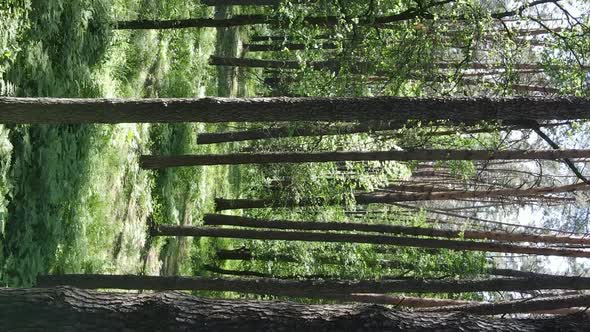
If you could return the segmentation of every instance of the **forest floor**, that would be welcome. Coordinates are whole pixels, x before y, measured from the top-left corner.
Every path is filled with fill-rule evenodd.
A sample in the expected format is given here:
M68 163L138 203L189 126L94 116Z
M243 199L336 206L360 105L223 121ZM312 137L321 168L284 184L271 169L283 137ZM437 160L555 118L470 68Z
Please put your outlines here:
M232 144L201 146L196 144L197 133L221 130L224 126L189 123L185 124L136 124L72 126L22 126L2 127L0 133L0 286L32 286L38 273L99 273L167 275L190 274L199 257L206 257L217 244L215 240L202 239L194 245L188 240L148 238L148 219L153 218L156 223L197 224L203 213L214 211L213 198L218 195L233 196L239 189L240 168L219 166L169 169L155 172L140 170L138 162L140 154L220 153L232 149ZM239 39L237 30L189 29L170 31L108 31L98 24L110 18L112 4L115 18L132 19L139 13L144 17L193 17L213 15L213 9L181 1L170 1L167 5L157 1L97 1L75 0L62 5L60 0L37 2L30 8L9 11L0 7L0 50L3 57L0 63L0 95L74 97L195 97L244 94L246 89L239 86L235 71L224 69L218 71L207 64L210 54L239 54ZM229 15L222 10L215 15Z

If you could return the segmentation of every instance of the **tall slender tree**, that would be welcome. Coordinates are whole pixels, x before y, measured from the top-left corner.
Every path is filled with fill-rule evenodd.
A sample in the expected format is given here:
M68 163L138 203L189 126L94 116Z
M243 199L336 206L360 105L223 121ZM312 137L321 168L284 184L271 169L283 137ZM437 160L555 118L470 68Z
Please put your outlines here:
M454 230L419 227L414 227L386 224L341 222L324 222L302 221L276 220L268 220L228 215L208 214L204 216L204 225L224 226L237 226L255 228L291 230L310 230L333 231L357 231L418 236L488 240L511 242L546 243L561 244L579 244L590 245L590 237L568 236L558 235L536 234L525 232L509 232L489 231L467 230Z
M573 257L590 257L590 251L579 249L527 246L503 243L449 240L409 237L398 237L386 235L360 234L350 234L327 232L285 231L267 230L233 229L208 227L175 226L165 225L159 225L151 230L150 235L155 236L184 236L230 238L239 239L278 240L315 242L354 243L380 244L406 247L425 248L476 251L532 254L537 255Z
M285 163L329 162L342 161L424 161L447 160L553 160L567 158L590 158L590 150L503 150L498 151L488 150L440 150L421 150L399 151L395 150L385 151L359 152L346 151L340 152L306 152L248 153L217 154L183 155L162 156L158 155L141 155L140 160L141 167L147 169L156 169L172 167L214 165L260 164Z

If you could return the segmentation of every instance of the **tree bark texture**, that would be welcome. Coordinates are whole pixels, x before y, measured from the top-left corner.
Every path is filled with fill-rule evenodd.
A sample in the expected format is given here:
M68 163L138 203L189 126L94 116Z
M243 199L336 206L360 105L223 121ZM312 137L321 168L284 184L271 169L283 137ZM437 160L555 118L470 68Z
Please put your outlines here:
M262 129L252 129L248 130L197 134L197 144L207 144L233 142L251 140L280 138L291 137L314 136L335 135L341 135L359 133L370 133L383 131L396 130L400 129L404 127L403 123L382 124L378 123L368 123L357 125L345 125L332 128L321 127L299 128L282 127ZM524 129L528 129L531 127L519 126L510 126L508 127L482 128L472 129L458 128L454 130L434 131L426 133L427 135L438 136L456 135L459 133L466 134L487 133ZM553 127L564 123L557 124L543 124L542 127Z
M282 127L276 128L254 129L242 131L238 131L217 133L202 133L197 136L197 144L203 144L221 143L230 142L263 139L290 137L315 136L332 135L339 135L379 131L394 130L400 129L404 127L404 123L382 123L368 122L356 125L346 125L334 127L317 126L302 128L296 128Z
M482 303L453 306L420 309L421 311L430 312L445 312L456 311L479 315L493 315L515 313L543 312L559 309L579 307L590 307L590 295L575 295L571 296L565 296L557 297L525 299L492 303Z
M432 313L415 313L389 309L381 306L369 305L310 305L287 302L276 302L206 299L179 292L167 292L139 294L91 291L65 287L41 289L0 289L0 330L6 331L171 331L327 331L454 331L494 332L587 331L590 320L583 316L527 319L505 319L481 317L462 314Z
M515 122L524 121L590 119L590 98L570 97L537 98L531 97L499 98L418 98L396 97L314 97L292 98L285 97L269 98L209 98L187 99L89 99L0 97L0 123L23 124L97 123L190 122L261 122L294 121L366 122L371 121L383 121L404 123L410 120L430 121L447 120L453 123L473 122L491 120L498 120Z
M430 192L379 192L360 194L354 195L358 204L383 203L399 202L410 201L441 200L453 200L474 198L481 199L496 197L536 197L543 198L543 194L549 194L573 192L590 190L590 185L583 183L578 184L549 187L535 187L527 189L516 189L512 188L506 189L483 189L471 191L452 191Z
M339 71L344 63L343 61L336 59L332 59L317 61L312 61L304 63L296 60L263 59L234 57L211 56L209 62L211 65L222 66L243 67L248 68L302 69L306 67L312 68L318 70L325 69L333 71ZM504 69L507 65L499 63L471 63L467 64L451 62L436 62L431 65L438 69L455 69L460 68L468 70L485 70ZM354 74L374 74L378 77L392 77L394 73L381 70L378 69L378 63L359 60L348 65L347 69ZM519 63L511 65L518 71L542 71L545 67L537 64ZM588 69L590 66L582 66L582 69ZM553 66L552 69L558 69L558 67ZM440 79L436 79L432 81L440 81Z
M253 68L294 69L301 69L306 66L315 69L328 69L333 71L337 71L341 65L338 61L334 60L314 61L308 62L306 63L295 60L274 60L264 59L248 58L228 57L216 56L212 55L209 60L209 65ZM363 70L357 70L360 72Z
M281 51L285 49L292 51L297 50L332 50L338 48L336 44L332 43L323 43L318 45L315 48L303 43L287 43L283 44L244 44L243 47L245 51L250 52L264 52Z
M333 295L360 293L376 293L380 294L395 293L454 293L496 291L520 291L550 289L566 289L577 290L590 289L590 278L580 277L523 278L463 279L454 280L445 279L363 280L290 280L271 278L221 278L165 276L107 275L85 274L70 274L66 275L46 275L37 277L37 287L69 286L92 289L135 289L158 290L190 290L229 291L255 294L315 298L329 298Z
M184 28L217 27L226 28L234 26L248 25L269 24L279 25L286 22L282 21L279 17L274 16L251 14L253 15L237 15L233 17L224 19L213 19L209 18L195 19L161 20L149 20L119 21L114 23L114 29L173 29ZM414 7L409 8L396 14L389 15L360 17L358 19L358 25L374 26L378 26L420 18L425 19L433 19L434 15L427 11L429 8L439 6L445 3L435 3L421 8ZM513 10L491 13L491 18L500 19L520 15L524 10L541 4L556 1L554 0L539 0L524 4ZM340 21L340 17L336 16L307 16L302 18L302 23L309 25L324 26L329 27L338 25ZM439 19L463 20L465 18L461 16L438 16Z
M277 6L280 4L280 0L201 0L201 4L209 6Z
M168 156L158 155L141 155L140 160L140 166L145 169L159 169L171 167L217 165L258 164L283 163L333 162L338 161L426 161L449 160L555 160L567 158L590 158L590 150L503 150L498 151L486 150L418 150L402 151L392 150L386 151L358 152L354 151L338 152L307 152L253 153L211 154L193 155L172 155ZM361 196L367 199L370 197ZM375 200L376 196L371 199Z
M287 35L278 36L274 35L256 35L249 37L249 41L252 42L282 42L290 40L290 37ZM327 39L332 39L335 37L331 34L322 34L312 37L316 40Z
M509 232L489 231L467 230L449 230L421 227L414 227L384 224L342 222L325 222L303 221L277 220L268 220L228 215L212 214L206 214L203 219L204 225L215 226L221 225L271 229L294 230L337 231L356 231L406 235L451 238L457 238L511 242L551 243L558 244L579 244L590 245L590 237L569 236L545 234L534 234L522 232Z
M590 251L578 249L541 247L517 245L504 243L432 239L408 237L398 237L386 235L360 234L351 234L327 232L285 231L219 228L213 227L159 225L151 230L151 236L182 236L209 237L245 239L299 241L314 242L354 243L378 244L422 248L443 248L453 250L512 253L572 257L585 257L590 258Z

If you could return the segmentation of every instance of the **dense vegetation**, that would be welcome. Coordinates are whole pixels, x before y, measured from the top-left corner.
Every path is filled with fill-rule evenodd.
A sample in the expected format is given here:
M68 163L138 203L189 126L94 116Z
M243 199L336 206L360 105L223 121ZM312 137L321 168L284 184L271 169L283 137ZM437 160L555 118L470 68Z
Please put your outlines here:
M480 189L484 179L497 187L517 189L551 182L561 177L575 182L567 167L537 163L554 176L514 175L520 166L460 161L426 164L392 161L188 167L146 171L139 167L140 154L164 155L248 152L445 149L474 149L539 148L545 142L521 124L474 123L456 127L445 123L411 123L394 130L369 130L341 135L294 135L299 131L325 129L347 132L346 124L304 123L294 124L208 124L34 125L2 126L0 133L0 284L4 286L32 286L38 274L87 273L167 275L205 275L228 274L303 279L311 277L355 279L430 278L474 277L486 274L490 267L525 265L537 273L542 260L519 260L515 265L507 254L496 259L482 252L390 247L366 244L241 240L149 236L150 224L201 225L204 214L215 212L215 198L271 199L283 205L307 201L304 207L247 209L235 213L257 218L343 222L349 220L421 227L447 226L457 219L432 218L432 210L467 211L457 229L492 229L493 222L523 214L546 213L548 224L530 223L575 232L588 232L586 207L567 208L568 221L559 220L553 203L571 198L527 195L486 200L404 205L355 205L355 192L372 192L396 185L442 185L417 174L426 167L456 190ZM549 28L545 39L528 38L515 23L498 23L497 18L510 12L497 2L355 1L281 2L278 7L209 7L194 1L120 0L11 0L0 4L0 95L21 96L84 97L325 96L435 96L588 95L588 60L590 44L586 17L571 29ZM208 28L118 30L115 22L140 19L155 20L213 17L219 19L254 13L277 17L275 24L223 29ZM285 128L293 137L214 144L198 144L200 133ZM582 144L583 123L567 123L566 128L543 123L544 129L561 144ZM323 15L336 18L327 36L325 24L308 24L306 17ZM274 68L250 68L245 58L282 62ZM399 11L417 15L398 22L378 22ZM211 55L233 62L231 66L213 66ZM240 259L223 259L223 252L248 253ZM491 204L470 214L470 203ZM444 297L483 298L483 294L438 296ZM522 207L529 202L541 206L532 213ZM577 272L586 266L572 261L569 270ZM279 36L278 40L255 41L257 36ZM534 20L522 14L523 30ZM268 52L255 52L253 45L266 45Z

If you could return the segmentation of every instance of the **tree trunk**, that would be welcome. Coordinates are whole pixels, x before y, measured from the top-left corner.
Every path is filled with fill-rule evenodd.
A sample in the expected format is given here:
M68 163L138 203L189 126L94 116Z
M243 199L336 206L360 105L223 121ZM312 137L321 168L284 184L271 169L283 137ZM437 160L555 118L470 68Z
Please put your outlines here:
M492 332L573 331L586 331L590 322L587 317L581 316L526 319L502 319L463 315L406 312L373 305L309 305L286 302L274 302L206 299L179 292L147 293L142 294L103 292L60 287L45 289L0 289L0 310L4 318L0 321L0 330L5 331L103 331L318 331L455 331Z
M518 278L550 278L556 276L549 274L541 273L525 271L511 269L493 268L489 268L486 272L491 275L502 276L506 276Z
M406 209L410 209L416 211L425 211L429 213L468 220L480 222L485 224L489 224L498 225L504 227L510 227L534 230L544 232L553 232L561 234L567 234L575 236L587 236L584 234L545 227L541 227L528 225L524 225L513 223L503 222L486 219L454 213L437 209L428 208L399 203L392 204ZM236 204L231 202L231 200L226 200L226 202L220 201L221 204ZM238 204L240 203L236 202Z
M224 269L216 266L208 265L204 265L205 269L210 272L227 275L242 277L274 278L279 279L289 279L293 280L304 279L337 279L337 276L332 275L318 274L299 275L279 276L273 275L269 273L265 273L256 271L244 270L232 270ZM389 303L380 303L383 304L391 304Z
M333 295L360 293L449 293L507 291L521 291L551 289L562 289L579 290L590 289L590 278L578 277L531 278L502 278L471 280L437 279L375 280L286 280L271 278L219 278L197 277L161 276L111 275L77 274L67 275L47 275L37 277L37 287L72 286L82 288L103 289L188 290L227 291L267 295L315 298L324 298L328 299Z
M225 19L212 19L208 18L198 19L170 20L151 20L119 21L114 23L113 29L170 29L204 27L219 27L226 28L234 26L266 24L272 24L276 25L289 22L284 22L278 17L274 16L260 15L253 14L251 15L239 15ZM444 5L444 3L435 3L428 6L419 8L413 7L399 13L391 15L358 17L358 25L373 26L380 26L392 23L406 21L418 18L425 19L432 19L435 17L427 11L429 8ZM309 25L323 26L327 27L336 26L340 23L340 17L336 16L307 16L302 18L302 23ZM531 3L522 5L516 9L493 13L490 14L492 18L499 19L520 15L526 9L541 4L555 1L553 0L539 0ZM438 16L439 20L449 19L456 20L464 20L465 16Z
M369 133L383 131L397 130L404 127L404 123L377 123L373 122L356 125L346 125L334 127L304 127L294 128L286 126L284 127L255 129L215 133L203 133L197 135L197 144L206 144L233 142L251 140L309 136L340 135L359 133ZM426 133L427 135L434 136L439 136L454 135L458 133L464 134L485 133L523 129L529 129L529 126L516 126L488 128L482 128L470 129L458 128L454 130L434 131ZM540 124L540 127L553 127L566 124L570 124L570 122L553 123ZM422 124L423 127L428 124Z
M289 36L284 35L284 36L262 35L257 35L249 37L249 41L252 42L282 42L290 40ZM313 39L317 40L324 39L332 39L335 37L331 34L322 34L314 36L313 35Z
M305 66L316 70L325 69L333 71L338 71L341 67L343 63L341 60L332 58L327 60L317 61L312 61L305 63L295 60L258 59L254 58L224 57L222 56L211 56L209 60L209 64L217 66L227 66L251 68L301 69ZM488 71L493 70L504 69L507 65L499 63L469 63L469 64L450 62L437 62L432 64L432 67L439 69L449 69L482 70ZM377 62L371 62L358 60L350 64L349 70L353 74L360 74L364 75L373 74L377 76L390 78L396 74L386 71L378 70L379 66ZM511 65L518 71L541 71L545 69L545 66L535 64L520 63ZM429 79L435 82L445 77L441 77L438 79ZM581 69L588 69L590 66L582 66ZM559 67L552 66L548 68L557 69ZM416 79L421 77L412 77ZM423 79L428 80L428 78Z
M300 69L306 66L316 69L329 69L336 72L340 67L340 64L336 60L314 61L306 63L294 60L273 60L265 59L245 58L231 57L211 56L209 60L209 65L222 66L242 67L251 68L258 68L291 69Z
M286 43L284 44L243 44L244 50L248 52L264 52L281 51L285 49L290 51L299 50L330 50L337 49L337 45L333 43L323 43L319 45L315 48L310 48L309 45L302 43Z
M343 201L338 199L306 199L298 201L290 200L284 201L280 201L269 199L235 199L215 198L215 205L216 211L239 209L274 208L290 208L314 206L333 205L338 205L343 204ZM582 234L545 227L541 227L497 221L475 217L447 211L399 203L393 203L391 204L406 209L417 211L424 211L433 214L466 220L475 221L486 224L497 225L503 227L509 227L527 229L545 232L553 232L563 234L569 234L575 236L585 236Z
M470 191L452 191L430 192L377 192L360 194L354 195L358 204L382 203L386 203L410 201L443 200L455 200L472 198L476 199L480 199L496 197L535 197L544 198L537 195L560 193L590 191L590 185L583 183L568 185L553 187L541 187L525 189L494 189Z
M486 150L444 150L418 150L398 151L394 150L386 151L356 152L351 151L341 152L303 152L249 153L212 154L190 155L173 155L169 156L157 155L141 155L140 160L140 166L145 169L159 169L172 167L216 165L261 164L284 163L334 162L339 161L428 161L451 160L554 160L568 158L590 158L590 150L503 150L498 151Z
M457 238L511 242L551 243L558 244L579 244L590 245L590 237L579 237L556 235L542 235L520 232L503 232L468 230L447 230L431 228L402 226L387 224L354 223L348 222L324 222L302 221L274 220L267 220L227 215L209 214L204 215L204 225L224 225L257 228L291 230L348 231L356 231L421 236L451 238Z
M279 0L201 0L201 4L209 6L278 6L281 1Z
M240 248L238 249L221 249L216 251L216 258L220 260L240 260L247 261L255 259L262 260L272 261L291 262L300 262L292 256L282 254L270 256L254 256L250 249L244 248Z
M459 312L480 315L494 315L516 313L546 312L553 310L578 307L590 307L590 295L575 295L573 296L565 296L559 297L523 299L517 300L494 303L483 303L441 307L420 309L420 312Z
M410 120L431 121L447 120L455 124L466 122L471 123L479 121L498 120L515 122L529 122L533 120L569 120L590 118L590 98L566 97L544 98L521 97L515 98L417 98L395 97L364 97L252 98L147 99L79 99L25 98L0 97L0 123L21 124L104 123L181 122L261 122L294 121L364 122L375 121L397 122L403 124Z
M206 144L230 142L261 139L290 137L313 136L334 135L338 135L390 130L396 130L404 127L404 124L397 122L393 123L381 122L368 122L356 125L329 126L321 125L295 128L288 127L268 128L218 133L206 133L198 134L197 139L197 144Z
M385 235L350 234L326 232L285 231L238 229L229 229L209 227L159 225L150 232L152 236L179 236L212 237L242 239L275 240L319 242L350 243L360 243L389 245L420 248L442 248L452 250L458 250L528 254L552 256L577 257L590 257L590 251L565 248L554 248L525 246L491 242L482 242L447 240L406 237L397 237Z

